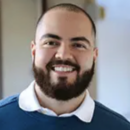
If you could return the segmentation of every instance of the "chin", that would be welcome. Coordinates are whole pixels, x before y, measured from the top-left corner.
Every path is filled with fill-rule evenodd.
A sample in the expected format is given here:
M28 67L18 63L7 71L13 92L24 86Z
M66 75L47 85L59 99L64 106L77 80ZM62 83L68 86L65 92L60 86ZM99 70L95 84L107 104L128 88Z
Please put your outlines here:
M56 85L57 84L62 83L60 82L65 82L67 84L71 84L75 83L76 79L76 75L75 77L71 77L59 76L61 77L56 77L52 78L51 82Z

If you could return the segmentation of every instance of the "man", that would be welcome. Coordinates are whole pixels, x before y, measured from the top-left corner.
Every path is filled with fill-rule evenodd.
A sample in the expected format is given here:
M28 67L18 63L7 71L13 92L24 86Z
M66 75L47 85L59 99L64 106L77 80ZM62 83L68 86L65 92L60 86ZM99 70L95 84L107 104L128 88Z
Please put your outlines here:
M78 7L74 5L70 4L60 4L51 8L44 14L40 18L37 24L35 39L31 44L31 49L33 64L33 69L35 81L32 82L29 87L18 95L15 95L2 100L0 103L0 130L62 130L68 130L130 130L130 124L125 118L118 114L110 110L96 101L92 100L87 89L90 85L94 72L94 68L98 53L98 51L95 45L96 29L94 24L91 18L85 11Z

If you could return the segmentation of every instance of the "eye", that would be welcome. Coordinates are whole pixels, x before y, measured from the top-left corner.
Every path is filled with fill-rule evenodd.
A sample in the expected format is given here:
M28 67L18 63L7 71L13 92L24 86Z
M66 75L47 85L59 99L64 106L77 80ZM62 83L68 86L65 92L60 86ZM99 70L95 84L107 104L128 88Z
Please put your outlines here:
M50 41L45 44L52 46L58 45L58 43L53 41Z
M59 43L54 41L48 41L44 43L43 46L46 47L54 47L59 45Z
M74 42L73 47L80 49L86 49L86 46L80 43L75 43Z

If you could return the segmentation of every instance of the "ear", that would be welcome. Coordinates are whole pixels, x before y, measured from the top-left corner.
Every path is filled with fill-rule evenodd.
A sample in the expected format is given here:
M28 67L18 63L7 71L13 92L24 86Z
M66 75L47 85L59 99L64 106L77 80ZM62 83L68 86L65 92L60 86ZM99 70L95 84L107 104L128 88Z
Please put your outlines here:
M32 41L31 44L31 52L32 60L34 60L36 48L36 45L34 41Z
M97 61L98 53L98 48L94 48L94 61L96 62Z

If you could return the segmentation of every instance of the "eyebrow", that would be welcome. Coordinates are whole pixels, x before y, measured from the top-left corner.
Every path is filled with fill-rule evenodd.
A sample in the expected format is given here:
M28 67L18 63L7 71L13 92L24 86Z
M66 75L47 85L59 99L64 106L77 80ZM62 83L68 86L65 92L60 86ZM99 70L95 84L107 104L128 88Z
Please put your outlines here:
M75 37L70 39L72 40L70 41L84 41L90 44L90 42L87 38L83 37Z
M62 38L60 36L53 34L48 33L48 34L43 35L41 38L41 39L46 38L53 38L58 40L62 40ZM82 36L80 37L75 37L70 39L70 41L74 42L75 41L84 41L88 43L89 45L90 43L90 41L86 38Z
M58 40L62 40L62 38L57 35L53 34L46 34L42 36L41 39L46 38L53 38Z

